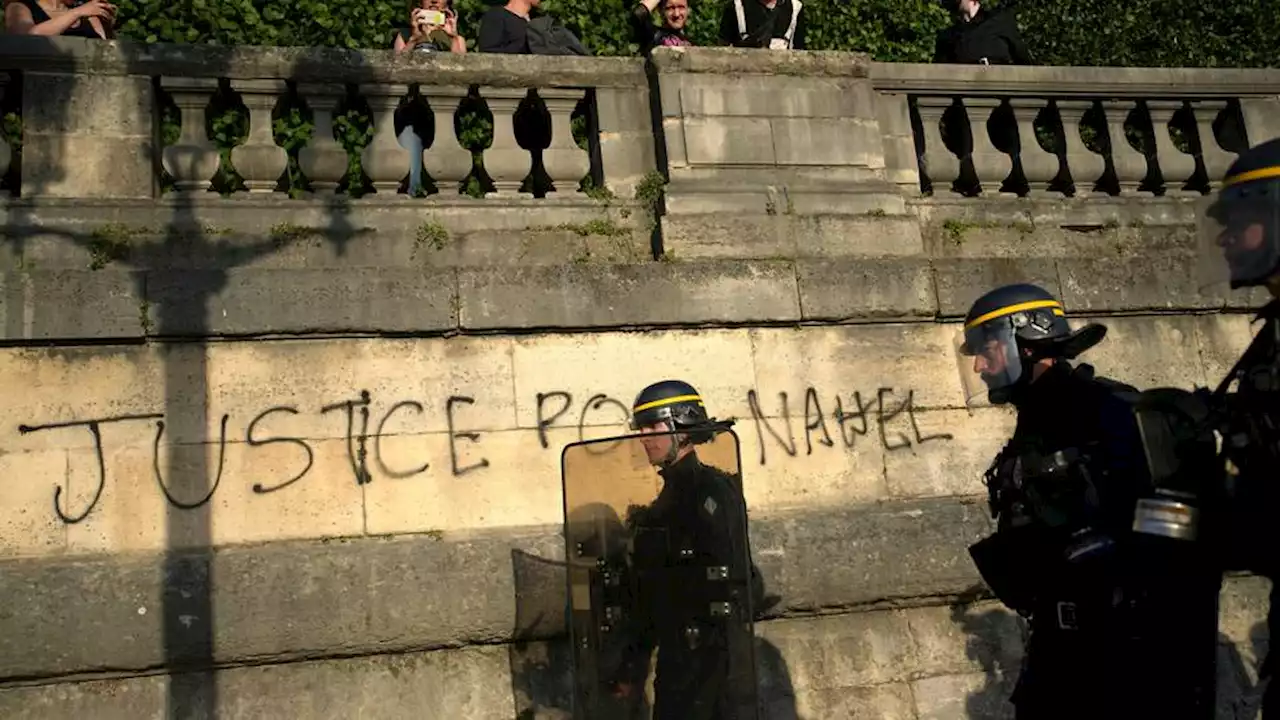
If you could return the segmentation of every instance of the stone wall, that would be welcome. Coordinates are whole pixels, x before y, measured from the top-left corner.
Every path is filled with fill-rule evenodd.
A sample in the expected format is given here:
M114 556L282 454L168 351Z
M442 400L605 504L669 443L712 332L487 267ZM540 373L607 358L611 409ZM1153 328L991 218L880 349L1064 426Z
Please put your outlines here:
M1143 386L1216 383L1248 341L1257 295L1199 291L1189 283L1195 198L1174 192L979 197L919 189L931 165L912 130L917 95L1006 92L1046 98L1087 92L1044 69L989 69L961 81L928 66L882 66L845 54L666 53L655 61L653 85L638 60L474 57L413 60L301 50L150 48L57 41L0 48L22 88L24 131L17 196L6 201L0 284L0 383L13 411L0 434L0 465L9 480L0 510L0 709L5 717L446 718L564 717L567 700L559 461L565 443L618 433L637 389L668 376L694 382L718 416L737 418L755 556L778 603L758 626L758 662L770 718L1004 718L1021 651L1021 625L986 596L965 548L991 530L979 475L1012 427L1006 409L964 407L951 344L968 302L995 283L1030 279L1061 295L1074 319L1106 322L1110 335L1088 358L1102 373ZM295 198L267 189L219 198L199 180L216 148L190 132L160 163L189 184L159 196L154 169L125 158L165 155L151 146L153 76L184 78L185 109L203 112L198 79L221 76L256 94L268 78L351 83L380 98L421 79L425 64L440 84L422 89L435 103L466 84L511 101L513 88L593 88L596 133L584 154L613 197L563 190L540 197L403 196L385 187L405 171L387 158L384 128L364 156L380 192L359 199L326 192ZM1243 576L1224 591L1221 717L1245 717L1254 697L1267 583ZM135 89L115 136L103 120L55 110L52 86L73 97ZM1275 73L1238 71L1231 99L1255 142L1270 116L1250 112L1280 86ZM1164 77L1157 71L1096 71L1112 91L1141 102ZM1195 98L1219 76L1189 71L1160 92ZM519 155L508 124L498 123L487 169ZM108 150L84 149L83 174L55 146L87 133ZM659 170L667 181L659 201L639 189Z

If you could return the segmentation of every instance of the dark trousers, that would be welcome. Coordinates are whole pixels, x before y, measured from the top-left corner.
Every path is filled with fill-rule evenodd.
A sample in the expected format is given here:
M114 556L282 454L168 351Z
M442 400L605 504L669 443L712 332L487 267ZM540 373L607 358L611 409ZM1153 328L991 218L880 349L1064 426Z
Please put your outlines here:
M696 644L691 645L684 636L664 638L659 647L655 680L655 699L652 720L757 720L754 663L749 629L703 626Z

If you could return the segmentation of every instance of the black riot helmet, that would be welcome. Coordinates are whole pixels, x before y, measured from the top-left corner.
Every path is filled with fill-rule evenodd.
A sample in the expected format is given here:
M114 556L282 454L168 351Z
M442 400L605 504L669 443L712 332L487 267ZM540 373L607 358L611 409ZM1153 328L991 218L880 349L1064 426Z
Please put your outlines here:
M972 304L956 341L957 358L967 405L984 396L993 404L1009 403L1018 388L1023 387L1031 381L1030 366L1041 360L1051 358L1073 359L1102 340L1107 330L1103 325L1089 324L1079 330L1071 330L1063 304L1046 290L1033 284L1013 284L997 288L985 294Z
M695 431L677 436L678 441L671 444L671 449L663 464L668 464L674 460L680 448L686 445L709 441L714 434L711 428L713 420L708 414L700 393L689 383L678 380L664 380L648 386L639 393L633 402L631 424L633 430L665 432L685 430Z
M1199 267L1203 287L1227 282L1232 289L1271 284L1275 289L1280 277L1280 137L1251 147L1240 154L1225 173L1219 191L1210 198L1200 217Z

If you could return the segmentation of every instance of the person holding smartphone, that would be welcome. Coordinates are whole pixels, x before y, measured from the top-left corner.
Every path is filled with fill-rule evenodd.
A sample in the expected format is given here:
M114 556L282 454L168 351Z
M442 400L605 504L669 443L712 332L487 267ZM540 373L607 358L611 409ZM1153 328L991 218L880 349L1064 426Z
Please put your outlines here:
M457 16L452 7L452 0L411 0L409 7L409 24L396 30L394 35L393 48L396 54L426 52L449 52L462 54L467 52L466 39L457 32ZM404 125L398 132L398 143L410 152L410 166L408 194L417 195L422 188L423 154L425 143L415 126L422 124L423 118L414 117L419 113L411 111L397 118L397 127L402 121Z
M394 37L393 48L397 53L412 51L466 53L466 39L457 32L457 16L452 7L452 0L411 0L409 24L397 30Z

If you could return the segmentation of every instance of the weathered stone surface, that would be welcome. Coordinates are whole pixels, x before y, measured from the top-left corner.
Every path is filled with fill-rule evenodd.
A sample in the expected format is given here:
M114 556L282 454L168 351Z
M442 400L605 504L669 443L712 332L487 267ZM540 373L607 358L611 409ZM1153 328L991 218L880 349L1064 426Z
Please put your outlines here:
M216 661L323 656L337 652L360 654L500 641L511 637L522 604L537 603L549 593L562 598L563 585L513 586L513 548L549 559L564 556L554 529L532 529L469 535L420 535L297 543L283 542L173 555L169 567L200 567L207 557L208 572L177 573L162 587L161 557L155 554L6 560L0 565L4 579L0 621L0 677L49 675L96 669L147 667L207 653L196 640L211 636ZM774 613L960 592L977 581L965 548L988 530L982 509L946 500L752 517L753 548L770 593L784 598ZM184 634L164 640L164 618L184 597L209 598L212 618L194 618ZM549 623L533 634L556 632L557 623Z
M0 326L5 340L47 340L130 339L143 337L145 312L142 274L114 269L96 271L63 270L12 272L0 275Z
M1056 264L1051 260L1024 258L993 257L989 258L957 258L934 261L933 266L939 314L945 317L964 317L972 303L985 293L999 286L1014 283L1030 283L1037 284L1061 298ZM1071 303L1067 302L1068 310L1075 310Z
M706 258L802 258L919 256L922 247L918 224L905 217L870 215L830 215L824 216L772 215L761 213L755 215L723 216L689 215L667 215L663 217L664 247L677 260Z
M188 45L162 43L142 44L124 40L102 43L80 38L17 37L0 52L7 68L90 73L102 75L171 76L179 77L278 78L334 83L416 83L427 73L439 85L466 86L474 84L504 87L544 87L551 76L559 84L571 87L614 86L643 86L646 81L642 58L510 56L492 53L457 56L447 53L428 56L396 55L390 48L353 50L327 47L283 47Z
M467 329L576 327L795 320L801 318L793 265L785 262L707 263L656 263L645 265L575 266L460 271L461 325Z
M361 331L388 332L436 332L457 327L456 276L453 270L395 270L386 268L345 272L293 269L246 269L227 272L197 270L148 273L147 285L148 319L158 335L235 335Z
M802 311L805 320L838 320L858 318L875 319L905 319L934 316L936 306L931 269L927 261L921 259L867 258L868 259L800 260L796 265Z
M1111 258L1093 259L1061 259L1057 262L1061 280L1061 300L1072 312L1162 310L1201 310L1223 308L1225 301L1224 294L1210 290L1202 290L1198 287L1194 256L1157 253L1120 259Z

